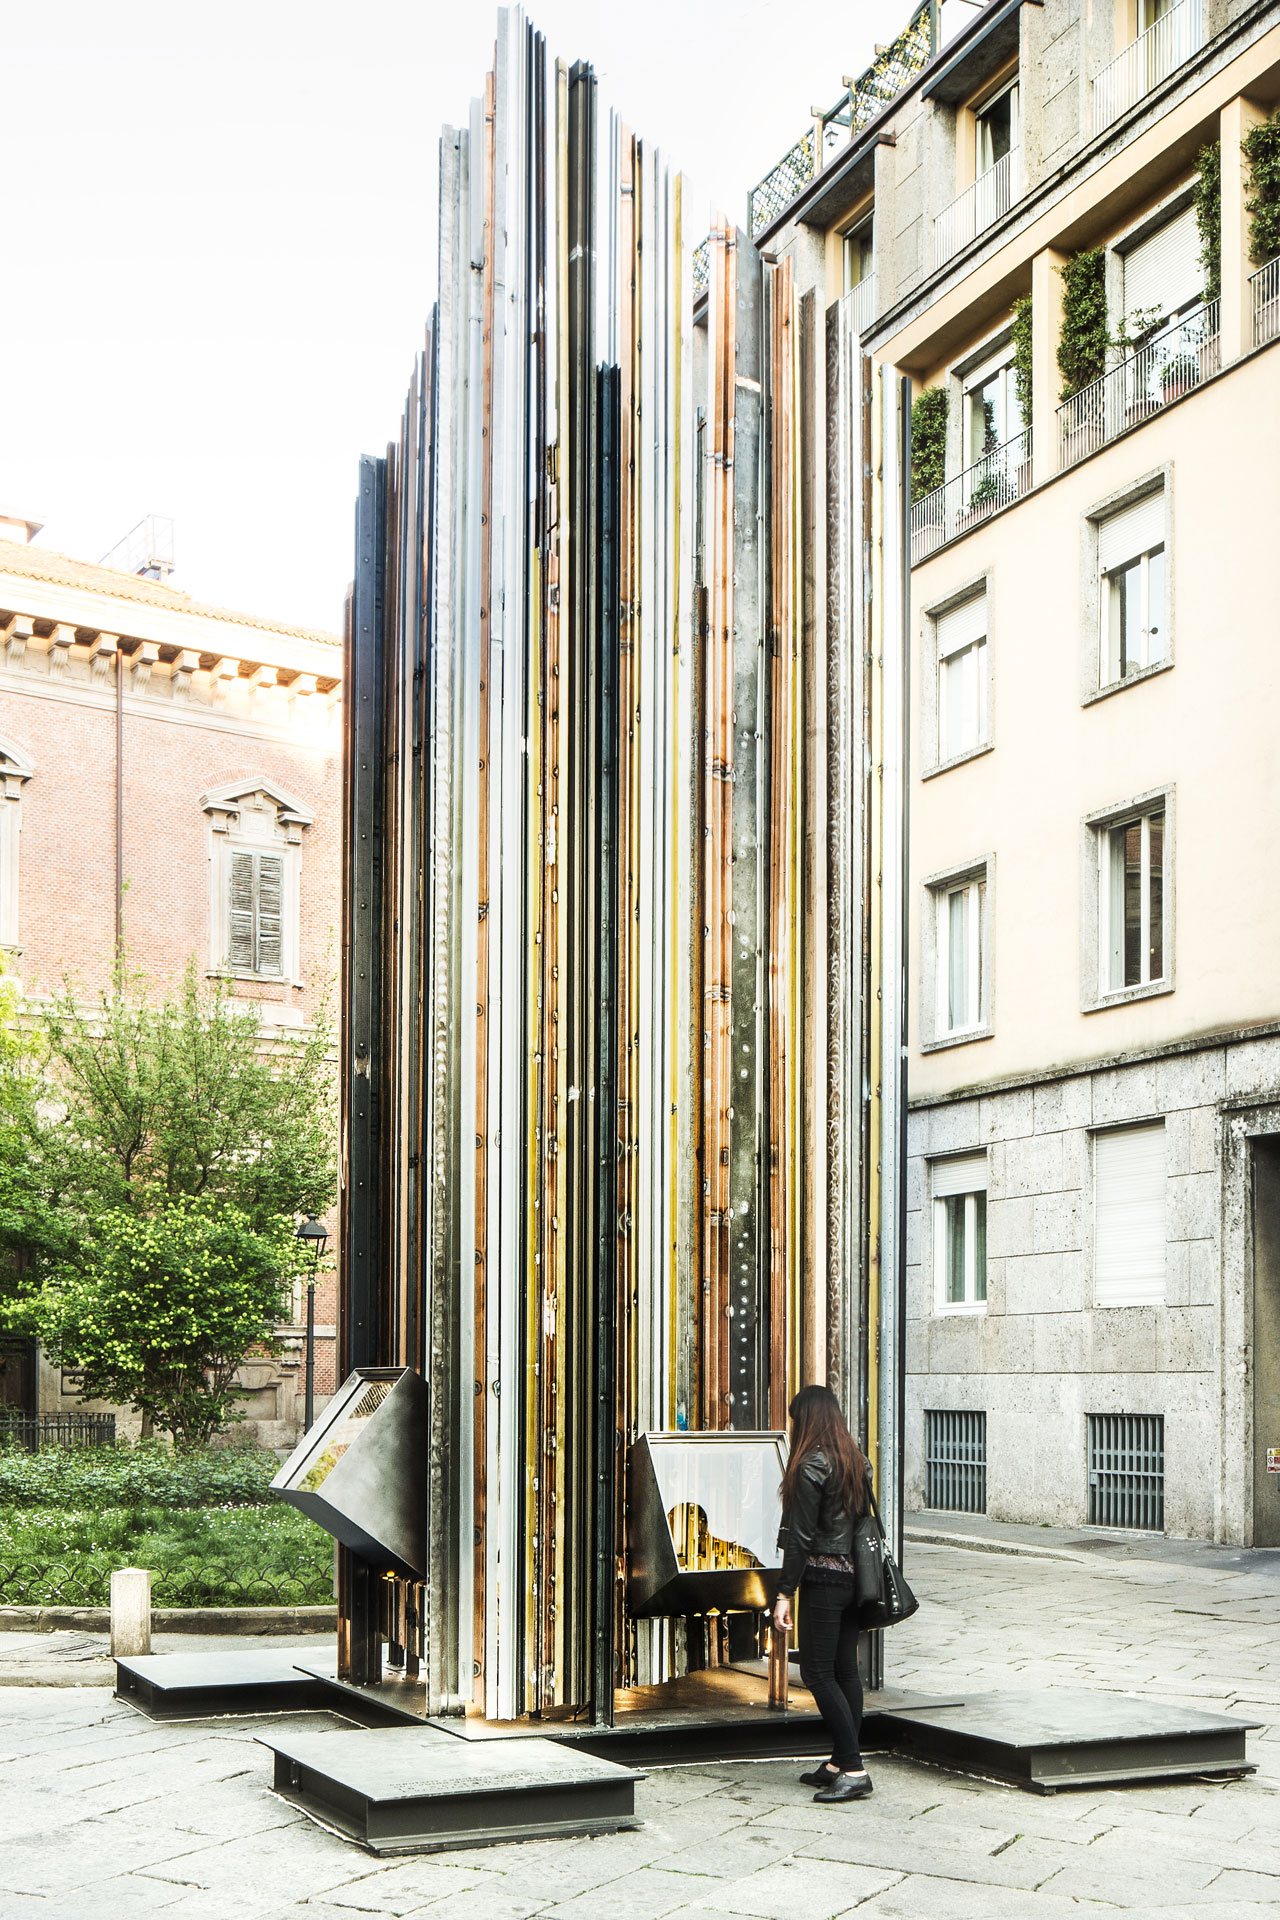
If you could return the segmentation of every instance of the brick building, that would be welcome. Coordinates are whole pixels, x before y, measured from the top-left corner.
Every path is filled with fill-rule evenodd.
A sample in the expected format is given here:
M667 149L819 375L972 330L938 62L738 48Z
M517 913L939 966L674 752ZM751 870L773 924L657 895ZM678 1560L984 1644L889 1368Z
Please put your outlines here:
M161 580L85 563L34 545L35 523L0 519L0 949L28 1004L38 1008L66 979L92 995L108 981L119 936L133 965L158 982L179 977L193 954L201 973L230 973L236 995L258 1002L265 1030L300 1027L313 1018L336 965L340 894L340 644L334 637L200 604ZM246 1413L265 1445L289 1445L301 1414L303 1289L299 1289L281 1360L248 1362ZM9 1349L0 1376L0 1396L28 1412L52 1413L79 1405L69 1382L33 1350ZM332 1274L317 1288L317 1397L333 1391L335 1298Z

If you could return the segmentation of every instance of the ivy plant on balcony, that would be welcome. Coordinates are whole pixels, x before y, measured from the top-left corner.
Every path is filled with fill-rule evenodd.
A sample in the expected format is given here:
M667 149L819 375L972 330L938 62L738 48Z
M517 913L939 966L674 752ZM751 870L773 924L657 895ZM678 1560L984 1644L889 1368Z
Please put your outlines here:
M1028 294L1013 302L1012 334L1014 379L1019 410L1024 430L1032 426L1033 355L1032 298Z
M1249 165L1251 193L1245 204L1251 219L1249 234L1249 255L1255 264L1265 263L1280 254L1280 111L1248 130L1242 141L1242 150Z
M1219 143L1213 142L1203 147L1197 157L1198 175L1194 190L1195 218L1200 241L1200 258L1204 273L1203 299L1207 302L1219 299L1221 290L1221 153Z
M1104 251L1099 248L1082 251L1068 258L1061 270L1063 285L1063 308L1057 358L1063 381L1061 400L1067 401L1105 373L1108 341Z
M911 417L911 454L912 476L911 496L913 503L943 484L945 477L946 432L949 406L948 393L945 385L926 389L913 402Z

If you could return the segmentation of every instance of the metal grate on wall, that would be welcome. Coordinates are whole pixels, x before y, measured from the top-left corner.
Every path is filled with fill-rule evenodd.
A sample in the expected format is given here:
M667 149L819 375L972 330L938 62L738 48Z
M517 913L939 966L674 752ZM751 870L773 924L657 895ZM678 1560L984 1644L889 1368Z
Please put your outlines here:
M1159 1415L1095 1414L1087 1415L1088 1475L1088 1525L1160 1532L1164 1529L1164 1417Z
M933 1410L925 1412L926 1505L930 1508L959 1512L984 1513L986 1509L986 1411Z

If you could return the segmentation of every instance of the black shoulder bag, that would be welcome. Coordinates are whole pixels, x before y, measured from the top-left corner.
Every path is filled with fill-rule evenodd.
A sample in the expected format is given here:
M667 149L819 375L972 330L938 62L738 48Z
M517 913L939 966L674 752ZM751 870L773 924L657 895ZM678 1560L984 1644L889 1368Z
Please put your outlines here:
M915 1613L921 1604L908 1585L887 1545L874 1495L868 1478L867 1488L870 1505L855 1527L853 1546L855 1569L855 1602L858 1608L860 1629L871 1631L894 1625Z

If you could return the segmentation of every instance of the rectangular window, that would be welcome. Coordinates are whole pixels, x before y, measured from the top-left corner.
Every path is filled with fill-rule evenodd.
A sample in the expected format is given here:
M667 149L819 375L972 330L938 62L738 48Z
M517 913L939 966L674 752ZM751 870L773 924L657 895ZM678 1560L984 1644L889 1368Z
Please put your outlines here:
M1160 1532L1164 1529L1164 1415L1088 1414L1087 1419L1088 1525Z
M940 1035L957 1034L980 1027L983 1020L983 923L985 903L985 878L978 875L937 891L938 947L938 1027Z
M931 1163L934 1216L936 1296L939 1311L983 1308L987 1300L986 1241L987 1158L985 1152L955 1156Z
M976 118L976 175L980 177L989 171L1019 145L1019 92L1016 82L981 109Z
M1018 399L1011 350L1006 349L999 360L985 365L966 377L964 388L964 463L967 468L974 466L1021 433L1023 425Z
M1094 1263L1095 1299L1097 1306L1127 1306L1162 1303L1165 1297L1166 1228L1165 1223L1166 1144L1164 1123L1160 1122L1096 1134L1094 1141Z
M1098 526L1101 629L1100 685L1111 685L1167 658L1166 574L1163 491L1158 491L1106 518Z
M867 219L845 236L845 292L850 291L859 286L870 277L874 269L873 256L873 223L871 219Z
M985 590L939 616L936 621L938 661L939 760L948 760L985 744L987 735L987 597Z
M977 1513L986 1512L986 1412L980 1411L925 1410L926 1506L933 1509Z
M1123 255L1124 312L1130 334L1157 328L1203 301L1204 275L1194 211L1189 205Z
M1162 804L1135 817L1107 826L1102 833L1102 978L1105 992L1160 983L1165 973L1164 902L1165 811Z
M280 976L283 970L283 857L235 850L230 856L229 939L228 962L234 969L270 976Z

